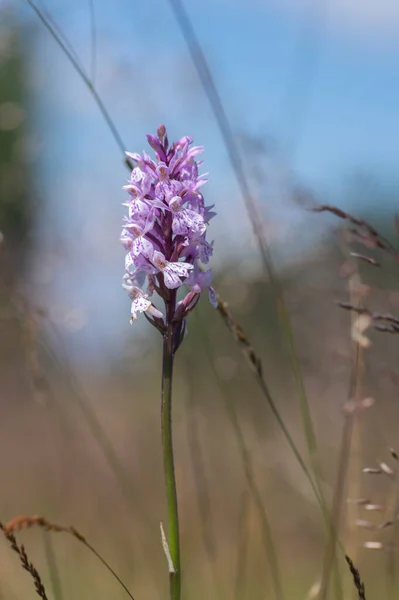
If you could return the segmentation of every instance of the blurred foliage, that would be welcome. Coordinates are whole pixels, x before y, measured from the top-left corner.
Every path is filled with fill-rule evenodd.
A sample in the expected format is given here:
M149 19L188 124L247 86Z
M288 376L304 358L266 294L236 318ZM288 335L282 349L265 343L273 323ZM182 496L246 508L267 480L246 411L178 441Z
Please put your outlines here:
M11 16L2 17L0 25L0 228L8 244L19 248L26 243L31 223L31 179L28 164L27 112L29 107L29 91L27 33L24 27Z

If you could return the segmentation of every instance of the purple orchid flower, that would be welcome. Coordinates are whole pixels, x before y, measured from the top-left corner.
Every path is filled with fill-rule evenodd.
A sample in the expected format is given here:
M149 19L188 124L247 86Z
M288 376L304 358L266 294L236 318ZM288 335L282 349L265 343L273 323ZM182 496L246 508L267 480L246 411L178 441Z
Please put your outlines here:
M208 242L206 237L209 220L213 217L212 207L206 207L200 189L208 181L207 176L198 174L199 161L195 159L204 149L200 146L191 146L192 138L186 136L169 146L165 128L161 125L156 136L147 134L148 143L154 151L156 161L147 154L125 153L136 164L124 189L130 194L127 202L128 214L124 219L121 237L121 241L126 249L124 287L128 292L132 301L131 312L134 321L139 313L144 312L150 321L163 332L162 314L148 298L155 292L164 301L167 318L175 323L178 330L183 331L187 314L197 303L200 295L204 290L208 290L212 304L215 299L211 285L212 269L204 271L201 265L207 264L213 252L213 242ZM177 303L176 293L186 284L189 290L185 298ZM143 289L147 282L147 292Z

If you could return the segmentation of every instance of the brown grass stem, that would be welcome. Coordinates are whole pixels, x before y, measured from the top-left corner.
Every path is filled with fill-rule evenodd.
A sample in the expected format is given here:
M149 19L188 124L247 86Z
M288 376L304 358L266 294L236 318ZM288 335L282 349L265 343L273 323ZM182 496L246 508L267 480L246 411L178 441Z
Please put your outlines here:
M37 570L34 566L29 560L23 545L18 545L17 541L13 532L1 523L0 524L0 528L3 532L6 538L9 543L11 548L19 557L23 569L27 571L31 576L34 582L36 592L38 596L42 598L42 600L48 600L45 589L44 585L39 574Z
M337 478L334 489L331 518L332 525L326 546L323 564L319 600L326 600L327 596L331 572L336 560L336 551L337 537L341 527L346 497L345 495L347 478L349 467L353 437L357 417L362 399L362 383L363 379L362 354L362 346L355 340L352 344L352 359L347 402L344 407L344 425L339 452ZM361 299L355 296L353 289L357 287L351 279L349 286L350 301L360 305ZM336 598L342 598L342 589L340 583L336 587ZM356 324L352 322L351 331Z
M346 560L352 575L354 585L356 590L357 590L358 600L366 600L364 583L362 581L358 570L353 563L349 556L346 555Z
M398 519L399 513L399 478L396 468L393 475L392 489L385 513L385 524L390 523L390 532L388 545L389 549L386 553L387 569L388 576L387 580L388 586L388 597L392 600L396 600L397 596L397 537L399 529L399 523Z
M274 400L264 377L262 363L251 344L242 328L233 318L226 302L225 303L218 294L217 298L218 302L217 309L228 329L238 344L251 370L255 373L258 384L290 447L302 470L309 482L321 507L322 503L318 488L315 483L312 476L291 435L287 428ZM201 328L204 337L205 335L205 329ZM208 348L209 342L206 346Z
M85 546L106 568L112 575L132 600L134 600L133 595L114 570L96 549L89 543L85 537L81 534L72 526L67 526L67 527L52 523L43 517L35 515L31 516L22 515L12 519L6 524L2 526L2 528L6 536L13 536L15 532L36 526L41 528L48 532L63 533L69 534Z
M327 542L323 563L319 600L326 600L330 581L331 572L336 556L336 550L337 532L340 528L342 515L342 505L345 499L345 485L347 473L348 459L350 452L352 434L354 423L353 415L346 415L344 425L341 441L338 463L338 472L334 490L331 517L332 525ZM342 598L342 589L339 589L337 596Z

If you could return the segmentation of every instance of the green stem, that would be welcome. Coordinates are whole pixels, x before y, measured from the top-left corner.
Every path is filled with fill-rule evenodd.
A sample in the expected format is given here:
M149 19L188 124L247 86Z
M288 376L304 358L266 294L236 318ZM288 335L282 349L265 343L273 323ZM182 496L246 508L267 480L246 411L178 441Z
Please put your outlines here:
M47 531L43 531L43 537L45 553L48 567L50 579L52 587L53 596L55 600L63 600L63 596L62 589L58 567L51 539L49 534Z
M174 463L172 427L172 384L174 359L173 344L173 326L168 318L166 329L164 336L163 350L162 384L161 407L163 457L168 515L168 542L170 554L173 564L173 572L170 568L169 578L170 584L170 600L180 600L181 590L180 553L178 509Z

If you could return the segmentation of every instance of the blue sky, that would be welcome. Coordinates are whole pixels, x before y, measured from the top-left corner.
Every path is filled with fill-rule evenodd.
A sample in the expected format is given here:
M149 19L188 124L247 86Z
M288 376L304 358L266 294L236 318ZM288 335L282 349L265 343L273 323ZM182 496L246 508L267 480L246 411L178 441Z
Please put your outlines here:
M395 178L397 170L399 127L399 12L396 0L382 0L377 4L371 0L246 0L206 0L184 3L208 59L226 109L235 130L260 138L272 136L277 142L278 154L258 157L275 191L262 195L263 208L281 236L287 235L302 216L287 199L292 177L329 199L341 191L343 178L360 168ZM21 12L36 28L34 51L31 57L31 75L35 101L35 131L40 143L40 169L45 209L39 227L43 233L43 252L52 253L55 244L64 253L53 290L59 301L76 313L78 305L97 322L112 311L117 313L119 327L125 327L128 306L121 292L109 293L110 287L119 285L123 254L117 243L124 197L121 188L126 177L119 153L88 91L27 5ZM164 122L174 138L189 134L206 147L205 170L211 173L207 199L217 202L220 219L213 225L217 245L227 254L239 248L239 254L254 254L249 228L234 177L214 119L170 6L165 0L149 0L145 2L94 0L97 39L96 84L129 150L145 148L145 134ZM47 9L72 44L85 65L90 65L90 33L89 2L49 0L37 4Z
M227 111L238 129L246 129L256 135L274 135L283 148L289 147L294 136L296 148L294 166L300 176L311 184L330 182L342 171L369 163L396 168L399 116L397 108L399 99L399 44L391 30L393 26L389 20L391 0L380 1L381 13L386 12L388 22L362 24L369 0L365 0L355 22L357 0L347 0L348 5L353 4L353 25L341 24L332 10L336 0L314 0L306 3L299 0L285 0L283 9L266 0L248 0L244 3L207 0L200 3L186 2L191 19L209 60ZM204 133L209 153L214 147L216 157L224 158L213 119L168 2L155 0L144 3L122 0L112 3L94 0L97 27L99 88L128 143L138 145L145 132L161 121L168 121L169 128L193 131L195 137ZM71 2L55 3L47 2L46 6L88 64L90 51L88 4ZM65 75L73 95L78 84L75 76L55 49L51 40L43 41L47 52L52 49L50 57L61 71L62 81L57 83L65 86ZM86 94L86 111L99 119L95 106ZM299 125L293 120L297 103L304 103ZM399 33L399 15L396 19L396 32Z

